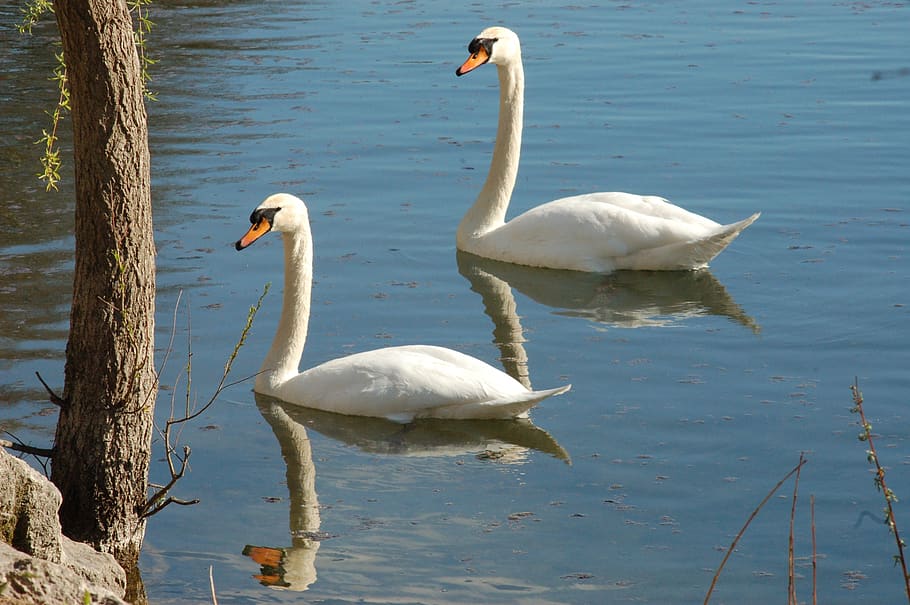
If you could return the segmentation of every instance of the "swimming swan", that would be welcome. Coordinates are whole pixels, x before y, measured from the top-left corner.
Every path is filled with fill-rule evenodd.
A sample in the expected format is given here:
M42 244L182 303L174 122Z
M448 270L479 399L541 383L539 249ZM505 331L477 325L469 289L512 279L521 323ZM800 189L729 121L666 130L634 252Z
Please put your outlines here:
M529 409L545 398L568 391L571 385L545 390L530 390L505 373L475 358L447 348L421 345L391 347L359 353L332 360L298 374L298 368L307 334L311 297L313 250L307 208L302 200L290 194L276 194L269 197L251 213L251 228L234 246L241 251L271 230L281 233L284 245L285 283L282 309L275 337L255 382L254 390L293 404L342 414L383 417L400 422L408 422L415 418L478 419L501 419L526 416Z
M461 76L488 62L497 65L500 88L498 129L488 176L476 200L459 225L456 237L457 248L484 257L525 265L592 272L608 272L621 269L646 270L690 270L704 267L748 226L758 218L760 212L734 224L724 225L685 210L657 196L644 196L620 192L591 193L559 199L536 207L509 221L504 221L518 171L522 132L524 79L519 39L515 33L505 27L491 27L481 32L468 46L470 56L455 72Z

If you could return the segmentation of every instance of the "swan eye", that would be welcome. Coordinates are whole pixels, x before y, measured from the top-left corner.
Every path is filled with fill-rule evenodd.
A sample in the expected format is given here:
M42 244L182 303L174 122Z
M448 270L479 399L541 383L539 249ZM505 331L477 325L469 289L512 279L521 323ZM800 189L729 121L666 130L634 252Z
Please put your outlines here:
M496 42L497 38L474 38L468 46L470 56L460 67L456 69L456 76L460 76L465 74L488 62L492 55L492 45Z
M258 208L254 210L250 216L250 223L256 225L264 219L266 219L269 224L273 224L276 213L282 208L278 207L275 207L273 208Z
M482 49L486 51L487 55L491 55L493 45L499 38L475 38L468 44L468 51L475 59Z
M272 230L276 213L281 209L279 208L258 208L254 210L250 217L250 221L252 225L244 236L234 244L237 250L242 250L267 233Z

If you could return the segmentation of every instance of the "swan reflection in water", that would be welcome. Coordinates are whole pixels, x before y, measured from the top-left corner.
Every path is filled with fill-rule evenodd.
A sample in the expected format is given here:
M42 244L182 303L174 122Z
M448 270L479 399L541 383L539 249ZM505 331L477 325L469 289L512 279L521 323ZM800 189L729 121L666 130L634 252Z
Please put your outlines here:
M261 573L253 577L262 584L276 589L307 590L317 577L315 559L321 540L328 536L320 532L321 520L317 493L315 487L315 471L310 440L305 427L291 418L279 400L256 394L257 404L261 413L272 429L279 443L282 455L287 467L286 478L290 500L290 514L289 525L291 536L291 547L270 547L247 545L243 550L243 555L248 556L260 566Z
M472 455L480 459L512 464L527 462L530 451L537 450L570 464L569 455L551 435L527 419L501 420L454 420L418 419L406 425L380 418L342 415L293 405L265 395L255 394L257 406L277 438L287 467L286 480L289 492L291 545L287 547L246 546L242 552L260 566L260 573L252 576L262 584L273 588L300 591L307 590L317 579L315 560L322 541L333 536L321 531L320 509L315 484L316 475L308 429L368 453L420 457Z
M514 331L517 320L511 287L537 302L556 309L555 314L583 318L608 327L626 328L671 326L693 317L712 315L722 316L749 329L757 335L762 329L732 298L721 283L706 269L691 271L620 271L604 274L536 268L497 261L458 251L456 257L459 271L471 284L471 289L482 296L487 314L494 320L496 343L502 343L504 337L520 337L520 326Z

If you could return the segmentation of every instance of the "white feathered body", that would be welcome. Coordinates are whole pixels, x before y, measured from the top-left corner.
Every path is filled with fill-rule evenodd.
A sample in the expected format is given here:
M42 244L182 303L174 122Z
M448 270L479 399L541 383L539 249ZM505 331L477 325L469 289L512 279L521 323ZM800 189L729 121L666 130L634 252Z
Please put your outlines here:
M455 73L462 75L488 62L496 65L500 88L498 128L487 179L473 204L462 219L456 234L456 244L459 249L484 257L524 265L592 272L607 272L621 269L644 270L688 270L702 268L760 215L755 214L739 222L723 225L675 205L660 197L616 192L591 193L556 200L536 207L506 222L505 218L518 173L523 123L524 77L519 39L515 33L504 27L490 27L480 33L469 46L470 57Z
M299 366L307 337L311 300L313 249L307 209L303 201L289 194L275 194L266 199L251 215L252 228L236 245L241 250L272 230L280 232L283 240L285 279L282 309L274 339L255 381L254 390L290 403L336 413L386 418L405 423L416 418L470 419L506 419L527 416L528 410L545 398L568 391L571 385L545 390L531 390L509 375L478 359L454 350L430 345L397 346L358 353L332 360L300 373Z
M476 255L524 265L593 272L608 272L616 270L690 270L704 267L744 229L758 218L759 213L731 225L722 225L705 217L688 211L657 196L645 196L620 192L597 192L568 197L542 204L500 225L459 242L459 248Z
M277 376L273 386L267 383L256 389L291 403L327 411L355 415L383 417L402 422L418 418L449 418L494 419L526 417L528 410L543 399L567 391L569 386L533 392L507 374L474 357L447 348L427 345L411 345L391 347L358 353L329 361L284 380Z

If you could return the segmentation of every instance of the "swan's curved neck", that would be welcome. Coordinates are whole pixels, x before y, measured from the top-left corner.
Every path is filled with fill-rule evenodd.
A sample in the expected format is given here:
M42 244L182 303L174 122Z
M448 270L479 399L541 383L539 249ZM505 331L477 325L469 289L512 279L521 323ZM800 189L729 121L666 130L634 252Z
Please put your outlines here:
M282 233L284 252L284 288L282 309L275 337L256 380L257 385L267 392L297 374L307 335L311 298L313 253L311 237L308 228L295 233Z
M497 66L500 86L499 119L495 145L488 175L483 187L474 203L464 217L458 228L457 239L459 243L468 241L504 224L509 202L516 181L519 163L523 120L523 101L524 79L523 69L520 57L516 57L514 61Z

